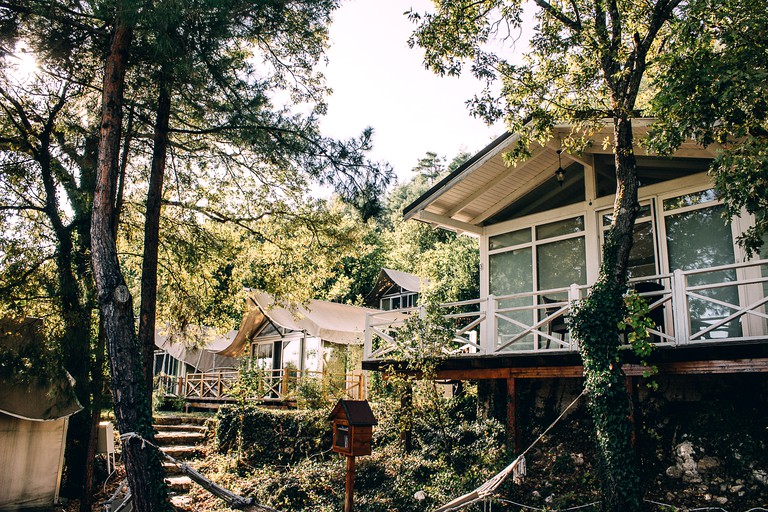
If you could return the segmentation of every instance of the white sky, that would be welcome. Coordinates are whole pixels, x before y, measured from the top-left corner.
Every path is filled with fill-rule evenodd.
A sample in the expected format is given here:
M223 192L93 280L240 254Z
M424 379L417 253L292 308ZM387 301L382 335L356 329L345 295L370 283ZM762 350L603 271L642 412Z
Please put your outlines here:
M502 124L489 128L481 121L471 117L464 102L482 90L482 84L469 76L458 78L437 76L423 67L423 53L419 48L409 49L406 41L415 26L402 14L412 6L416 12L425 12L433 6L431 0L346 0L335 14L331 30L331 47L327 55L330 61L324 71L328 85L335 91L330 98L328 114L322 124L325 135L341 138L356 136L368 125L374 128L372 159L386 161L392 165L401 182L411 178L411 169L428 150L450 160L462 149L475 153L504 131Z

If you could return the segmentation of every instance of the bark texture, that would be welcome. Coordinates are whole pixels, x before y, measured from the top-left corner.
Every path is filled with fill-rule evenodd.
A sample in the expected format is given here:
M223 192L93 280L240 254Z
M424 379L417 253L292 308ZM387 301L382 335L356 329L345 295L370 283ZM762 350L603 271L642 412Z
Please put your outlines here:
M123 279L118 258L114 230L115 200L118 177L118 162L120 145L124 83L128 55L132 38L132 26L118 18L105 65L97 172L91 227L93 269L112 379L113 396L117 425L121 434L133 432L153 441L152 421L142 367L141 349L134 328L134 319L131 295ZM128 441L122 446L126 470L135 508L138 512L154 512L170 509L159 456L154 450L143 449L140 442Z
M143 355L146 387L150 404L152 399L156 320L157 286L157 278L159 243L159 230L165 169L166 165L171 104L172 75L165 64L161 72L156 110L156 119L153 138L154 144L147 196L144 235L144 249L142 266L139 335L140 343L143 348Z
M588 297L574 314L572 329L580 343L579 348L584 365L585 379L590 412L594 421L598 455L600 460L603 496L602 510L612 512L633 512L643 510L643 495L636 455L631 443L632 432L630 400L625 387L625 376L620 364L618 323L623 319L629 254L632 246L634 223L638 212L636 166L633 148L631 120L625 116L617 116L614 122L615 160L617 172L617 189L614 206L614 223L606 237L603 259L599 276Z

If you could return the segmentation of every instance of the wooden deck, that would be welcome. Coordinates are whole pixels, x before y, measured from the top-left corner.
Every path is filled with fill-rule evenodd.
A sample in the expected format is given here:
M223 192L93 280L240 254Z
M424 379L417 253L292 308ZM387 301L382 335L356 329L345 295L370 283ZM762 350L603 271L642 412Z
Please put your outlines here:
M589 286L572 285L565 288L484 298L442 305L444 316L455 328L454 339L438 345L428 342L417 345L411 340L398 338L397 331L409 314L419 314L419 308L401 310L402 318L392 322L392 312L369 314L367 321L363 369L374 370L405 360L414 352L430 351L443 360L441 367L446 378L506 378L514 373L521 378L571 376L581 376L578 347L563 325L573 302L587 296ZM648 331L658 348L652 359L662 372L710 373L751 371L765 372L768 355L768 259L744 263L644 277L630 282L646 300L657 327ZM634 372L632 356L626 353L627 372Z

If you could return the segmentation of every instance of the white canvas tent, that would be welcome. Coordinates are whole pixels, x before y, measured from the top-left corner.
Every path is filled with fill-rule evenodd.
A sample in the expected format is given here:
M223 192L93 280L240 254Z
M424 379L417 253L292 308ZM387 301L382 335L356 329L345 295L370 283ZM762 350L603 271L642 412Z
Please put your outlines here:
M362 346L364 342L366 318L369 314L382 314L380 310L313 299L302 305L289 305L280 303L270 294L252 288L247 295L248 309L241 330L232 346L242 351L252 342L252 355L257 358L263 357L267 367L276 370L291 365L300 370L320 371L342 374L361 371ZM402 314L391 313L392 317L402 320Z
M0 381L0 474L0 512L50 507L57 502L63 464L68 418L82 409L74 395L70 381L64 378L54 382L37 382L25 383ZM38 334L42 321L38 319L26 318L19 321L4 319L0 320L0 345L4 348L14 350L24 343L42 343Z
M198 372L207 372L216 369L237 367L238 363L237 359L222 352L227 350L231 346L238 331L231 330L226 334L213 337L209 342L202 346L197 346L179 339L181 337L171 335L167 328L155 330L155 345L157 349L164 352L169 356L193 368ZM201 331L202 336L207 335Z
M306 306L302 305L291 308L277 304L273 296L267 293L254 290L250 290L249 295L262 312L273 322L286 329L296 331L303 331L310 335L339 344L352 345L363 343L366 317L368 313L379 313L379 310L319 300L310 300Z

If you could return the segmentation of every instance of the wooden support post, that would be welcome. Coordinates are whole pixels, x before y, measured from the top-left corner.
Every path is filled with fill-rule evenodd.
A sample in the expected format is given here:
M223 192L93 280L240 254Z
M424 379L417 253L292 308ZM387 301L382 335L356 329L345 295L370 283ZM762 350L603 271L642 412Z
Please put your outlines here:
M354 500L353 494L354 488L355 456L347 456L346 490L344 508L344 512L352 512Z
M281 389L279 391L279 398L284 399L288 396L288 385L289 383L288 378L289 374L287 368L282 370L283 374L282 379Z
M517 416L518 406L518 394L516 388L516 378L509 378L506 380L507 386L507 435L514 449L514 454L519 454L522 448L520 428Z

